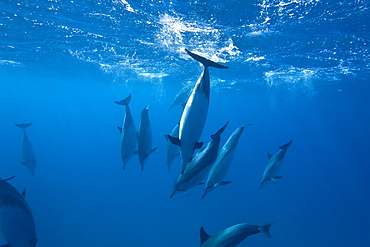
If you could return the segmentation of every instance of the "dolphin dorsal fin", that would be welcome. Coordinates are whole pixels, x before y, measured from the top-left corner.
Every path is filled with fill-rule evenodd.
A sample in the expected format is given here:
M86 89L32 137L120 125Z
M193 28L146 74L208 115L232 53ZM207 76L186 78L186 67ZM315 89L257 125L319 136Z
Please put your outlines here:
M269 153L267 155L269 160L270 158L271 160L271 158L273 155Z
M202 226L200 229L200 233L201 245L203 245L211 236L205 232L204 228Z

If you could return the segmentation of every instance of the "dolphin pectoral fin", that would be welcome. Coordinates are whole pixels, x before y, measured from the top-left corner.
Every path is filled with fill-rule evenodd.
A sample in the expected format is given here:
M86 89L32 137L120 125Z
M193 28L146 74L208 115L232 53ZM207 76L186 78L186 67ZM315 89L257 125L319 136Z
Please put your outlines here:
M202 182L198 183L198 185L204 185L205 183L206 182Z
M271 238L272 237L269 231L270 228L272 224L276 223L275 222L271 222L271 223L266 224L258 228L261 232L264 235L269 238Z
M158 149L157 148L156 146L155 148L153 148L150 152L151 154Z
M281 176L276 176L273 178L271 178L271 181L275 182L278 180L276 179L280 179L283 177Z
M219 183L217 184L221 186L222 185L226 185L232 182L233 181L222 181Z
M121 134L122 132L122 127L118 126L117 127L118 130Z
M196 142L194 146L194 150L197 149L198 149L202 148L203 144L203 142Z
M204 228L202 226L200 229L200 233L201 245L203 245L211 236L205 232Z
M268 159L272 159L271 158L273 155L269 153L268 153L267 157L268 155Z
M289 148L292 143L292 139L291 141L281 146L279 146L279 148L285 150Z
M174 137L170 135L167 135L168 138L171 143L178 146L181 146L181 142L179 138Z
M7 181L12 179L16 176L11 176L13 177L6 178L4 179L0 178L0 181ZM1 247L1 246L0 245L0 247Z

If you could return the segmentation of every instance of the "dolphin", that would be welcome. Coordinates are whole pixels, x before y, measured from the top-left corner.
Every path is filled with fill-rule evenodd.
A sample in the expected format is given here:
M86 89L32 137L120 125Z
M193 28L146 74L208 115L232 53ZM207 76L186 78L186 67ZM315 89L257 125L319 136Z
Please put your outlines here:
M229 67L221 65L191 52L189 50L185 49L190 56L203 64L204 70L193 88L183 111L180 122L179 133L179 138L176 138L169 136L170 141L180 147L182 163L182 171L184 171L187 163L189 162L193 155L194 150L201 147L203 144L198 142L203 130L208 113L210 94L210 84L209 67L221 68L225 69Z
M221 135L224 131L228 124L228 122L213 135L211 135L212 140L208 143L206 147L198 152L191 160L186 166L184 172L179 174L174 184L174 190L170 198L172 198L177 191L183 191L186 193L187 190L200 184L209 172L213 163L214 163L217 158L219 148L221 140Z
M188 99L189 95L191 91L191 87L189 85L185 85L180 91L175 97L175 98L172 103L172 104L169 109L170 110L179 105L180 105L184 108Z
M26 128L27 128L33 124L31 123L27 123L25 124L14 124L18 127L23 129L23 133L22 150L22 160L21 164L27 167L30 171L32 175L33 177L34 175L36 165L36 161L34 152L32 146L26 133Z
M242 242L246 238L251 235L253 235L262 232L266 237L271 238L271 236L269 231L270 227L274 222L261 226L258 226L245 223L236 224L223 230L212 236L208 235L202 226L200 229L201 247L232 247L236 246Z
M205 187L205 191L202 197L203 198L211 191L220 185L226 185L232 181L222 181L226 175L231 163L234 156L235 150L238 143L240 137L243 132L244 128L249 125L245 125L236 129L231 135L220 151L219 155L218 155L217 159L213 165L209 174Z
M164 135L167 141L167 161L168 171L170 171L170 169L175 158L180 155L179 150L179 146L175 145L170 141L169 140L168 135ZM178 138L179 128L179 122L173 129L170 134L170 136L177 138Z
M118 127L119 132L120 130L121 136L121 156L123 164L123 168L124 170L127 163L128 163L135 151L137 143L137 135L133 118L130 110L129 105L131 98L131 94L129 94L129 96L123 100L119 101L115 101L116 104L121 105L126 107L125 115L122 127Z
M19 193L17 189L8 182L6 181L13 178L13 177L6 179L0 179L0 229L2 234L4 238L7 243L4 247L35 247L37 242L35 225L31 210L23 195Z
M144 168L144 164L146 163L147 159L151 153L153 153L157 148L152 149L152 132L149 117L148 115L149 105L142 110L141 117L141 119L139 127L139 131L137 135L138 143L138 153L139 159L141 166L141 170L145 169Z
M280 176L276 176L279 171L283 162L284 157L288 149L292 143L292 140L290 141L284 145L279 147L281 149L274 155L270 155L272 154L268 153L268 157L269 161L267 165L263 174L262 179L259 190L261 190L264 185L269 181L275 181L278 179L283 178Z

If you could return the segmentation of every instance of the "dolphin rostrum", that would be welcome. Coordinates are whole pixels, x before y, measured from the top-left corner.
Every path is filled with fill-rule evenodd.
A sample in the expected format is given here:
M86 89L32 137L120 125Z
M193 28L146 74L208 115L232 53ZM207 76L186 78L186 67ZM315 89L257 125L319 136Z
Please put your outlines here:
M21 164L25 166L29 169L32 174L33 177L34 175L35 170L36 164L35 166L36 162L35 155L31 144L26 133L26 128L27 128L33 124L31 123L28 123L24 124L14 124L18 127L22 128L23 130L22 152L22 160Z
M194 150L201 147L203 144L198 142L203 130L206 120L208 112L210 95L210 86L209 67L221 68L224 69L229 67L219 64L193 53L185 49L190 56L203 64L204 70L200 76L191 93L186 104L181 117L179 131L179 138L176 138L169 136L170 141L180 147L182 163L182 171L184 171L185 167L192 157Z
M167 141L167 161L168 171L170 171L170 169L175 158L180 155L179 150L179 146L173 144L169 139L168 135L164 135ZM170 134L170 136L177 138L178 138L179 128L179 122L173 129Z
M131 94L129 94L129 96L123 100L119 101L115 101L116 104L124 106L126 107L125 115L122 127L118 127L119 132L120 130L121 136L121 157L123 164L123 169L125 169L125 167L128 162L131 158L135 151L137 143L137 135L133 118L131 114L130 108L129 105L131 98Z
M217 158L218 152L219 147L221 139L221 135L227 126L228 122L212 136L211 135L212 140L208 143L206 147L197 153L186 166L186 167L183 173L180 173L174 184L174 190L170 198L172 198L174 194L178 191L182 191L186 192L187 190L200 184L209 172L213 163L214 163Z
M292 140L290 141L284 145L279 147L281 149L274 155L270 155L272 154L268 153L268 157L269 161L267 165L263 174L261 184L259 189L261 190L264 185L269 181L276 181L276 180L281 178L281 176L277 176L277 174L282 166L284 157L288 149L292 143Z
M17 189L6 181L12 178L6 179L0 179L0 229L2 234L4 238L7 243L4 247L35 247L37 242L35 225L31 210L23 195L19 193Z
M202 197L203 198L211 191L220 185L226 185L232 181L223 181L223 180L227 173L231 163L234 156L235 150L238 143L240 137L245 127L251 124L245 125L238 128L233 132L229 138L220 151L216 161L213 165L208 177L205 187L205 191Z
M272 238L269 231L270 227L274 222L261 226L258 226L245 223L236 224L223 230L212 236L208 235L202 226L200 229L201 247L232 247L236 246L242 242L247 237L261 232L264 235L269 238Z
M141 119L137 136L138 142L138 153L139 159L141 166L141 170L145 169L144 168L144 164L146 163L147 159L151 153L153 153L157 148L152 149L152 132L149 118L148 113L149 105L142 110L141 117Z

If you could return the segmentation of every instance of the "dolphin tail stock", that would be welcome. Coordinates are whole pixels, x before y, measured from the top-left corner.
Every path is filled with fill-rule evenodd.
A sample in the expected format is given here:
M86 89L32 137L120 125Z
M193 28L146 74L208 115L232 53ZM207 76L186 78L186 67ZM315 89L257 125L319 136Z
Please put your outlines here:
M21 124L14 123L16 124L14 125L20 128L25 129L32 125L32 122L29 123Z
M131 92L126 98L120 101L114 101L115 103L119 105L126 106L130 103L131 99Z
M189 55L194 59L198 61L203 64L204 67L213 67L222 69L226 69L229 68L229 67L219 64L203 57L192 52L191 52L187 49L184 50L189 54L187 55Z
M223 133L227 126L229 122L228 120L227 123L215 133L216 134L211 135L212 140L213 139L219 136Z
M202 226L200 229L200 233L201 247L211 236L207 233L206 232Z
M287 143L281 146L278 147L283 150L287 150L290 146L292 144L292 140Z
M263 234L264 235L269 238L273 238L272 237L269 231L271 226L271 225L275 223L275 221L270 223L269 223L262 226L258 228Z

